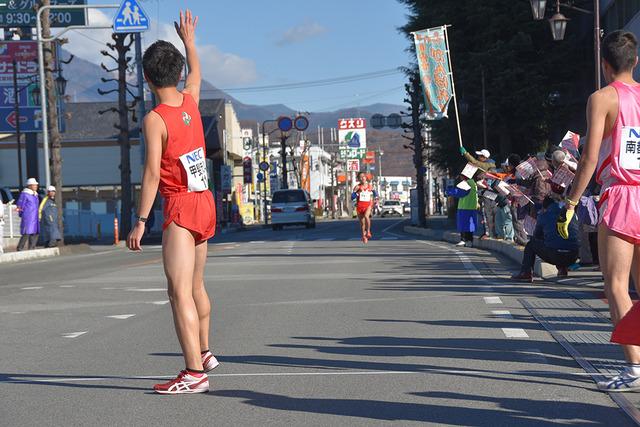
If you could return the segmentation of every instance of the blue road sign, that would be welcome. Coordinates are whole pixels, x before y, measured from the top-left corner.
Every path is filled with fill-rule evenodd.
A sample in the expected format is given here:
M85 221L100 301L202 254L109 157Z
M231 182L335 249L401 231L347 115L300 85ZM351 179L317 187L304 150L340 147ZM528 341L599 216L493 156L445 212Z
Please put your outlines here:
M21 107L20 112L20 125L22 133L42 131L41 111L41 107L26 107L28 108ZM13 108L2 107L0 110L0 133L15 133L16 131L17 117Z
M145 31L149 29L150 21L148 16L139 4L137 0L123 0L118 11L114 18L113 25L114 32L119 33L129 33Z

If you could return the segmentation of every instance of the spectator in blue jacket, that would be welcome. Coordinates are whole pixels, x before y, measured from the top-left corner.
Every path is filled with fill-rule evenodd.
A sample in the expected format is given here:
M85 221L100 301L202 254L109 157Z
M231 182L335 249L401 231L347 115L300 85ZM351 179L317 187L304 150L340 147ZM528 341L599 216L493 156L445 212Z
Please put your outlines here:
M533 237L525 246L521 270L513 279L529 282L533 281L532 273L535 262L537 256L547 263L554 264L558 269L558 277L568 276L568 266L576 262L579 252L579 228L575 216L569 226L569 238L565 240L557 233L556 220L561 210L559 204L548 196L543 202L543 211L538 217Z

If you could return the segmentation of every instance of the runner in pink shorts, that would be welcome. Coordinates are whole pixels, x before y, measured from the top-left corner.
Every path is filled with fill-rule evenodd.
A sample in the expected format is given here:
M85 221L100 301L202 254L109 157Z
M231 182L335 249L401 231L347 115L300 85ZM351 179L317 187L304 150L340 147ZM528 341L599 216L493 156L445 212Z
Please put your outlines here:
M594 173L602 188L600 206L600 222L598 230L599 256L604 279L604 289L609 303L612 322L616 325L633 306L628 292L629 276L633 276L636 288L640 289L640 84L633 79L633 70L638 62L638 41L632 32L616 31L606 36L602 43L603 73L609 85L592 94L587 105L588 131L583 154L568 198L566 209L558 219L558 229L561 235L566 238L568 224L573 216L575 207ZM640 346L622 345L628 365L617 377L597 383L599 389L609 392L640 390Z

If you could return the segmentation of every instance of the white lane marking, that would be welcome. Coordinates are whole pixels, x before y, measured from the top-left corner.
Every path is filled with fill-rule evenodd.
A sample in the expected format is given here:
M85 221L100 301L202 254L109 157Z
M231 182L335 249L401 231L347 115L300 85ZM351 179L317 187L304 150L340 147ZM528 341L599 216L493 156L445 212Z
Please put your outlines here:
M67 333L62 334L62 337L67 338L76 338L82 335L87 333L89 331L83 331L79 332L75 332Z
M496 296L491 296L493 297L483 297L484 302L487 304L502 304L502 302L501 298Z
M76 286L72 285L61 285L58 287L63 288L73 288Z
M43 287L41 286L33 286L29 287L23 287L20 289L25 290L34 290L43 289Z
M383 233L388 233L388 231L389 230L394 227L398 225L403 222L407 221L409 219L403 219L396 222L395 222L389 226L382 230ZM393 233L389 233L390 234L395 234Z
M493 310L492 313L494 316L506 319L513 319L513 317L509 310Z
M104 317L111 318L120 320L124 320L129 318L135 316L135 314L124 314L120 315L112 315L106 316Z
M398 240L398 237L382 237L381 240Z
M165 292L168 290L165 288L129 288L124 290L127 290L125 291L138 292Z
M521 328L501 328L503 332L507 338L527 338L529 337L525 330Z
M9 314L23 314L26 312L22 311L17 311L13 312L9 312Z
M343 371L325 372L294 372L248 373L212 374L207 375L210 377L278 377L289 376L293 377L316 376L338 376L371 375L385 375L420 374L424 375L435 374L478 375L491 375L494 379L496 373L484 371L439 369L426 369L419 371L361 371L347 372ZM152 380L171 379L175 378L175 375L156 375L121 377L90 377L68 378L48 378L44 377L40 379L32 377L23 379L17 378L9 380L3 381L3 383L23 383L27 382L31 383L35 382L44 383L63 383L99 381L110 381L127 379L138 380ZM559 375L555 372L534 370L525 370L509 371L503 370L499 374L508 375L537 375L553 377ZM569 372L568 375L581 376L592 376L592 374L581 372Z
M300 300L290 301L281 301L257 303L237 304L232 306L260 306L283 305L314 304L348 303L372 302L385 301L393 301L416 300L439 298L450 298L450 294L437 294L437 295L403 297L376 298L356 299L341 298L333 299ZM476 297L468 297L472 299Z
M526 348L521 351L517 352L522 354L524 360L529 361L540 363L548 363L547 359L540 349L536 348Z
M252 244L258 244L265 243L265 241L250 241L247 243Z
M164 305L169 303L169 300L165 300L163 301L159 301L151 302L151 304L158 305Z

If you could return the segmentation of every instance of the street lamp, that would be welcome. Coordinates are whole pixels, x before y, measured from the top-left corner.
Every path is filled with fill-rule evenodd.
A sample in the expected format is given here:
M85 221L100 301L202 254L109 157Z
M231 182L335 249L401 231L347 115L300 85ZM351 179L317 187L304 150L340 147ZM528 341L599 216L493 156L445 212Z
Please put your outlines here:
M600 46L601 42L600 15L600 0L593 0L593 11L574 6L573 2L561 3L560 0L556 0L556 12L549 20L551 30L554 42L563 40L565 35L568 20L560 11L560 6L583 13L593 15L594 19L594 30L593 35L594 45L594 65L595 87L597 91L601 88L601 72L600 65L601 59ZM533 16L535 20L539 20L543 19L546 4L546 0L530 0Z
M544 18L547 0L530 0L530 2L534 19L535 20L543 20Z
M61 75L63 74L59 74L57 78L55 80L56 91L57 95L61 97L65 95L66 91L67 79L66 79Z
M559 0L558 0L556 4L556 12L549 20L551 30L554 41L563 41L565 34L568 20L560 11L560 4Z

